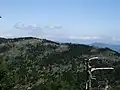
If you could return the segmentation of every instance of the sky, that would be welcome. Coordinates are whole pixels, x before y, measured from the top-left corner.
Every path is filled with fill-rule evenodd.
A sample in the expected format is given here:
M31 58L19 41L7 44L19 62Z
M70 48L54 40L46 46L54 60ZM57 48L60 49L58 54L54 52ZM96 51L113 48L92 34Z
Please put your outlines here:
M35 37L44 38L57 41L64 42L86 43L99 42L109 43L120 44L120 0L0 0L0 14L2 17L0 20L0 36L3 37L14 37L31 36Z

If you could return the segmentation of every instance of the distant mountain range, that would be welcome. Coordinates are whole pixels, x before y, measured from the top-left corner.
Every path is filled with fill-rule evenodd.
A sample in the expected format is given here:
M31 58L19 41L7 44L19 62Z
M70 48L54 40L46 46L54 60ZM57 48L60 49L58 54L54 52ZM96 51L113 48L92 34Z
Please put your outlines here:
M95 42L96 43L92 43L91 46L93 46L101 48L106 48L106 47L116 51L120 53L120 45L116 45L112 44L101 43Z

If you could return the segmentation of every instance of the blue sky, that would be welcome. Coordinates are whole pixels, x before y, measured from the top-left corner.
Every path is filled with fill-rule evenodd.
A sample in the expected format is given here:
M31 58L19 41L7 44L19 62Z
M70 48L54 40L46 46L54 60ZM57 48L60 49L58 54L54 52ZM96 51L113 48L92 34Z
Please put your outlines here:
M0 16L1 14L2 18L0 21L0 36L9 37L31 36L36 36L41 38L45 38L60 41L64 41L64 42L68 41L75 42L83 43L94 42L118 43L120 43L120 15L120 0L1 0L0 3Z

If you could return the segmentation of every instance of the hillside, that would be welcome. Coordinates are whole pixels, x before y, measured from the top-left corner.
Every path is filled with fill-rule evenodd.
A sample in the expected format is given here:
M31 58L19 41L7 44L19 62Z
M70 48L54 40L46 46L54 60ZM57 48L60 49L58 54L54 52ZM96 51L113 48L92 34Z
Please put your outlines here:
M85 86L86 75L84 62L85 58L89 58L93 56L97 56L101 58L101 59L96 62L98 63L94 63L93 67L104 67L111 66L115 68L115 70L113 71L108 71L110 70L105 71L101 71L93 73L93 74L97 76L97 80L93 81L92 85L93 87L97 87L98 85L97 81L101 81L105 78L107 78L111 87L114 87L112 90L118 90L116 89L114 88L118 86L120 85L120 70L119 72L120 66L120 54L110 49L106 48L96 48L94 47L81 44L62 43L62 44L44 39L40 39L32 37L24 37L20 38L16 38L10 39L1 38L0 41L0 90L84 90Z
M116 51L120 53L120 45L109 44L94 42L96 43L93 43L90 45L101 48L106 48L106 47Z

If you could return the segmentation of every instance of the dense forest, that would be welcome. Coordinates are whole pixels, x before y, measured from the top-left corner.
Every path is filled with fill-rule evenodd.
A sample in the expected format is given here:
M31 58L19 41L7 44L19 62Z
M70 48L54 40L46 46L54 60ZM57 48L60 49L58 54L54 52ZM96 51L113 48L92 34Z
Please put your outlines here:
M106 78L109 82L108 83L111 88L111 90L120 90L120 55L119 53L108 48L98 48L81 44L63 43L59 43L44 39L42 39L31 37L22 37L20 38L14 38L8 39L4 38L0 38L0 90L85 90L86 74L86 70L85 61L86 57L87 59L94 56L98 56L99 60L94 61L91 65L94 67L114 67L115 69L111 71L112 70L102 70L93 72L93 75L96 76L96 80L92 80L92 86L93 88L97 88L100 83L98 82L103 81L105 81Z

